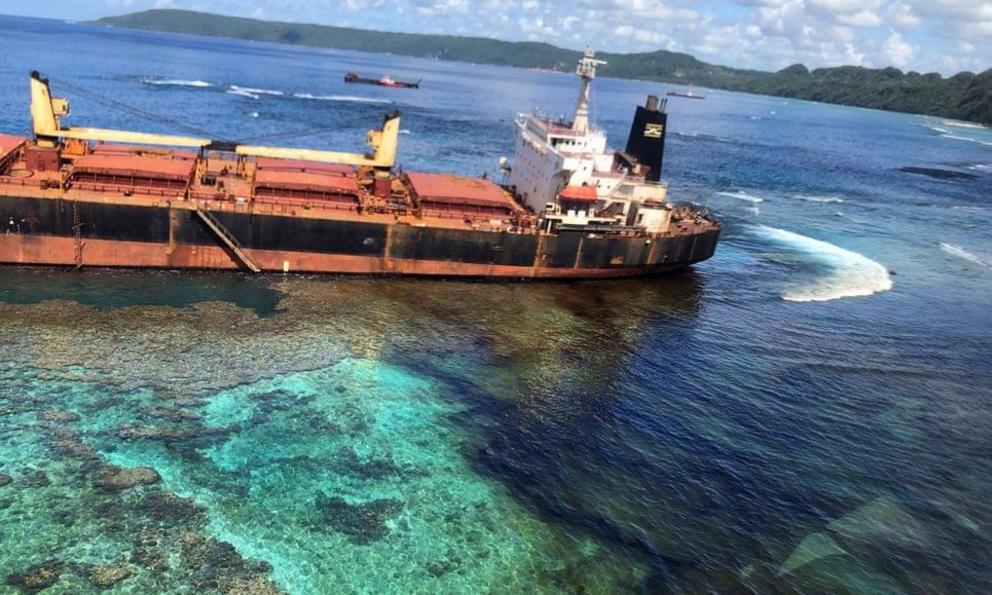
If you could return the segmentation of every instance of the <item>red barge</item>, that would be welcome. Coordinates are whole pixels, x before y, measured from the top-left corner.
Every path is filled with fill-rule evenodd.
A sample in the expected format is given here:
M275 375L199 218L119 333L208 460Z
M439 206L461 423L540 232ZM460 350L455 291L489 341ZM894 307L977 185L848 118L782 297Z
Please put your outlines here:
M667 188L658 181L667 117L655 98L638 107L626 151L597 154L601 132L587 124L588 87L596 64L589 52L578 69L583 82L574 123L560 123L532 116L520 122L517 157L513 167L505 166L510 184L501 186L488 179L434 173L404 172L394 166L400 118L399 112L385 116L382 126L368 133L369 153L359 154L244 145L197 138L64 126L62 120L70 114L68 100L51 96L48 81L36 73L31 74L33 138L0 134L0 264L370 274L461 276L492 278L614 278L656 274L682 269L713 255L721 226L696 207L671 205L666 199Z

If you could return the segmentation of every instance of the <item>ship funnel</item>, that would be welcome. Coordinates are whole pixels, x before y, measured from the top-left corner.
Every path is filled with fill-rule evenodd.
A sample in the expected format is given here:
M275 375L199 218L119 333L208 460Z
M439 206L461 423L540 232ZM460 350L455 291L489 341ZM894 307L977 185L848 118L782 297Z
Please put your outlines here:
M667 125L666 102L660 102L657 96L649 95L644 106L637 106L628 139L625 152L636 159L638 163L649 168L646 179L650 181L660 182Z

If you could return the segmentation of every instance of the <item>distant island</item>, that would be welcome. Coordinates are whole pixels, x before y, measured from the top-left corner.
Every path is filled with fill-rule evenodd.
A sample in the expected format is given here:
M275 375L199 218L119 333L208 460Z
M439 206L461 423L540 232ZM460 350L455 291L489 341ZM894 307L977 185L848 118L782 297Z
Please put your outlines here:
M688 54L661 50L653 52L620 54L599 53L609 63L603 73L611 77L696 85L720 89L967 120L992 126L992 68L980 73L962 72L948 78L936 73L903 72L895 68L872 69L852 66L810 69L798 64L776 72L739 69L705 63ZM387 32L318 25L266 21L181 10L159 9L100 19L96 23L108 26L320 47L529 68L571 70L581 52L538 42L508 42L488 38Z

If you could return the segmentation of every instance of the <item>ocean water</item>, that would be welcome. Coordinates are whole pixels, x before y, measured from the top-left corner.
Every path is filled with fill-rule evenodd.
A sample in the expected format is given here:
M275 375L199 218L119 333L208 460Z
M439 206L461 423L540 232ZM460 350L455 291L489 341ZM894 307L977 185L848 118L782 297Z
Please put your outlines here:
M706 101L672 100L666 172L673 198L707 204L726 225L717 256L685 274L658 280L599 283L511 283L123 271L5 268L0 278L0 591L151 592L767 592L946 593L992 591L992 132L959 122L699 89ZM562 74L101 28L0 16L0 131L28 130L27 71L38 68L73 100L71 124L176 131L96 101L106 96L226 139L245 139L304 129L318 133L279 142L356 150L385 109L403 110L400 160L407 168L480 174L512 152L512 121L519 112L568 113L575 99L575 78ZM671 86L609 79L608 66L594 88L594 119L620 147L636 103ZM425 80L419 92L342 84L347 71ZM949 170L974 176L951 180L898 171L905 166Z

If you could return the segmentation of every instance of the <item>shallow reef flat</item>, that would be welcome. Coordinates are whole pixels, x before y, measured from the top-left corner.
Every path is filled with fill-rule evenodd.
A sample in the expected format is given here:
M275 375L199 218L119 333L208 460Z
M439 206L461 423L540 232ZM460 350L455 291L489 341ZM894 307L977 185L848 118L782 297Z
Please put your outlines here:
M104 308L60 301L0 306L0 332L9 339L0 371L0 470L11 482L0 489L4 547L0 568L10 587L85 592L114 585L131 592L190 589L229 592L284 590L291 592L480 591L497 584L510 591L580 589L604 592L635 588L649 577L649 568L613 551L591 535L563 531L513 498L500 483L479 474L462 454L470 437L456 421L467 407L433 379L388 361L408 350L457 354L487 336L500 357L528 363L523 378L539 379L559 351L589 336L569 331L569 311L517 302L528 329L547 325L547 334L521 333L492 314L478 316L471 301L462 310L440 309L444 295L434 292L435 303L405 284L371 302L367 284L294 281L276 285L286 295L270 317L220 301L183 307L139 306ZM503 299L534 296L526 286L503 288L465 285L467 292L504 293ZM487 384L495 398L519 377Z

